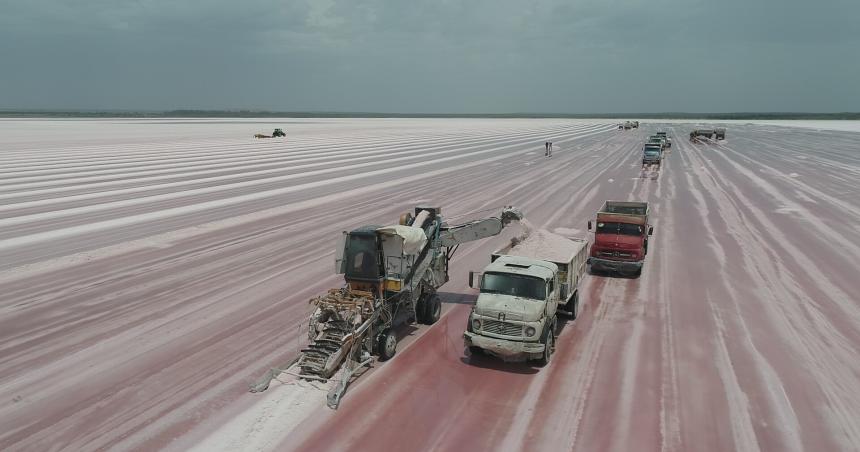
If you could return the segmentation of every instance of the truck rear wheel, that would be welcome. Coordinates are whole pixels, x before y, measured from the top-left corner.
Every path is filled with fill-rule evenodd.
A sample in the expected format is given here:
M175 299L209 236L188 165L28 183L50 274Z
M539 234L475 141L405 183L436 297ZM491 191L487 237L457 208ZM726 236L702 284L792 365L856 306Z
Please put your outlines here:
M377 351L380 361L385 361L392 358L396 354L397 338L393 330L387 329L380 334L377 343Z

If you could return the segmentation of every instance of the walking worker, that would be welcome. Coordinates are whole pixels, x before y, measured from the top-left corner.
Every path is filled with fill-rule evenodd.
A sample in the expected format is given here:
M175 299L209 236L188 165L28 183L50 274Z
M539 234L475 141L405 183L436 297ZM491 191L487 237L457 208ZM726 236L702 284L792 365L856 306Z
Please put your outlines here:
M546 141L545 144L545 157L548 157L550 154L550 142Z

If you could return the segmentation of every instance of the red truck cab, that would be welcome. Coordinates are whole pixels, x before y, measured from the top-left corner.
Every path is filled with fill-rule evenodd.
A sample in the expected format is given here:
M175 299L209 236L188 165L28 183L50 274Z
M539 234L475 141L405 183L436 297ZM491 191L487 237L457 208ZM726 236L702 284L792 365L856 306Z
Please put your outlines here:
M648 246L648 238L653 232L653 228L648 222L648 202L641 202L606 201L596 216L596 224L588 223L588 229L596 234L591 249L589 261L592 271L606 271L629 275L638 276L641 272Z

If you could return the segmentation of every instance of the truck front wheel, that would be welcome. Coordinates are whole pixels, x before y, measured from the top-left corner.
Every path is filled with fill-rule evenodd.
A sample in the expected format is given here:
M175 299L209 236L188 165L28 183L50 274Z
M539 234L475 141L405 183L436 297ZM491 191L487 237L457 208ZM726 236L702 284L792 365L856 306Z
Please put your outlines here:
M550 361L551 356L553 351L554 339L551 329L548 329L542 342L545 346L545 349L542 355L537 361L539 366L546 366Z

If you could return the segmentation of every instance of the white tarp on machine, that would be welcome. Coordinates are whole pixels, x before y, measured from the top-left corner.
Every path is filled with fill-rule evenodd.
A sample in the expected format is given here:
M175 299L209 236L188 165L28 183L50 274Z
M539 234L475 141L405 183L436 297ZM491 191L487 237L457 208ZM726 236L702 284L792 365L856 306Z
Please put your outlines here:
M403 242L403 254L408 255L418 255L427 243L427 238L424 231L421 228L403 225L393 225L376 229L379 233L392 236L397 236L401 238Z

